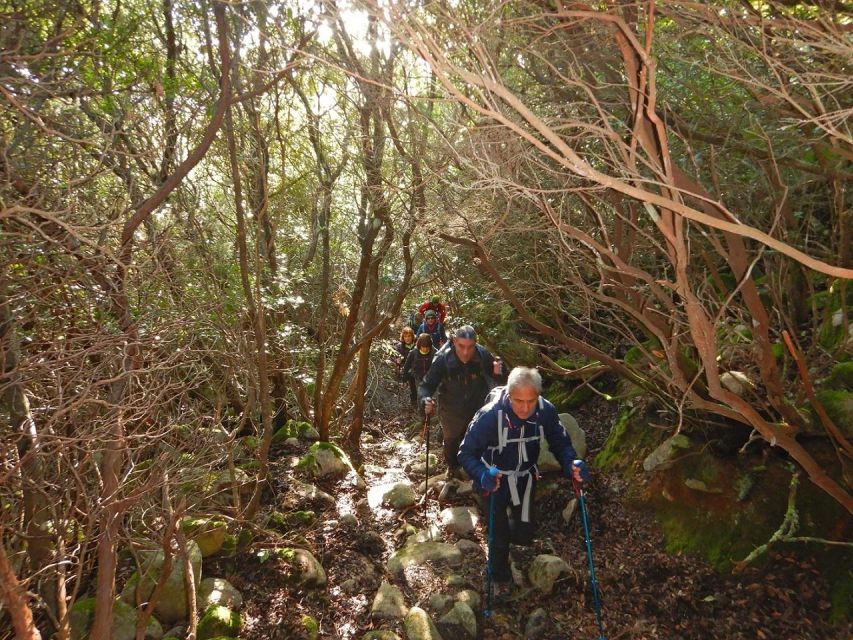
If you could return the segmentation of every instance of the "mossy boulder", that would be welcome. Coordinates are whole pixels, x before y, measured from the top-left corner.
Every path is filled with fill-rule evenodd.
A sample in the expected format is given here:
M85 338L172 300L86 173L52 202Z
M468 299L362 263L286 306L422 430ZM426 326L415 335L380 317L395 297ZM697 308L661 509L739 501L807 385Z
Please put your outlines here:
M309 422L297 421L291 419L273 434L272 444L277 444L282 443L291 438L297 438L309 440L318 440L319 434L316 430Z
M305 549L287 547L270 550L264 550L258 553L258 557L263 561L270 558L278 558L285 566L285 580L290 584L311 588L324 587L327 582L326 574L322 565L311 552Z
M348 455L338 446L329 442L315 442L303 458L302 457L296 466L314 477L337 476L337 477L348 476L354 477L358 485L363 487L364 483L357 472Z
M304 629L307 640L317 640L319 633L319 624L316 619L312 616L306 614L301 617L301 623Z
M821 386L824 388L844 391L853 392L853 360L849 361L836 363L833 367L830 374Z
M69 617L72 640L86 640L94 620L95 608L95 598L84 598L74 602L69 612ZM119 600L114 603L112 616L111 635L112 640L134 640L137 616L137 608ZM145 635L146 640L160 640L163 635L162 626L154 616L150 617L146 626Z
M171 623L186 619L188 614L186 590L184 584L184 562L176 552L172 557L172 565L163 590L155 608L155 614L160 621ZM140 571L133 573L121 595L121 601L134 606L137 602L147 602L157 583L164 564L164 555L162 551L144 551L140 553L141 561ZM202 555L198 544L193 541L187 541L187 551L193 571L196 589L200 583L202 578Z
M213 605L207 609L199 621L197 629L197 640L212 640L218 637L236 637L239 633L242 623L239 613L233 611L227 607L219 605Z
M834 423L848 438L853 437L853 392L844 390L822 389L816 393L817 399L823 406L827 413ZM815 416L814 421L819 425L819 420Z
M184 518L181 523L181 527L185 534L198 544L202 557L208 557L220 551L224 543L227 532L227 523L208 518Z

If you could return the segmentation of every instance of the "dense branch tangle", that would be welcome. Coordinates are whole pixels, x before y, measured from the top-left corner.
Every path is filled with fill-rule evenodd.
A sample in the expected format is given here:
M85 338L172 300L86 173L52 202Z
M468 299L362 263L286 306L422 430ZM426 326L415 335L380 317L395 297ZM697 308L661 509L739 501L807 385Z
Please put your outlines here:
M585 336L584 354L607 351L590 342L597 335L607 346L606 326L614 328L633 344L639 335L645 359L628 374L666 391L674 406L714 413L752 428L770 443L781 447L803 466L811 480L853 511L853 499L795 438L807 420L795 408L797 381L779 367L773 345L781 345L781 331L796 323L783 309L768 307L764 274L811 269L820 287L853 277L841 240L849 235L849 221L838 195L845 169L837 159L849 153L846 125L832 81L780 88L772 83L782 63L757 46L797 46L773 33L772 21L698 19L675 3L635 3L601 12L574 2L550 13L524 2L458 12L430 5L430 20L394 5L391 24L399 38L425 59L460 109L455 149L465 190L459 197L460 221L447 238L476 250L481 268L534 328L557 339L564 334L583 335L577 324L599 329ZM667 122L692 116L670 74L658 70L655 53L666 50L670 55L687 46L706 46L712 59L717 47L750 48L749 73L731 67L704 70L698 79L726 83L730 105L756 124L767 161L758 166L736 166L721 147L707 150L712 162L697 162L696 141L681 137ZM818 140L829 136L836 155L832 163L811 163L809 174L825 174L827 199L833 201L835 248L808 243L809 234L790 213L789 194L806 186L802 171L774 162L780 119L798 118L800 128ZM732 393L720 383L721 366L747 368L758 380L756 393L747 399ZM751 327L752 349L738 353L738 361L717 363L721 348L737 324ZM804 18L812 47L824 42L823 56L846 56L835 34ZM682 28L697 23L717 29L711 36L682 34ZM746 43L725 30L735 23L740 34L751 29L756 37ZM755 90L781 99L755 102ZM809 74L814 67L786 68L787 73ZM610 363L625 376L625 363ZM550 266L530 256L551 257ZM790 17L781 28L790 34Z

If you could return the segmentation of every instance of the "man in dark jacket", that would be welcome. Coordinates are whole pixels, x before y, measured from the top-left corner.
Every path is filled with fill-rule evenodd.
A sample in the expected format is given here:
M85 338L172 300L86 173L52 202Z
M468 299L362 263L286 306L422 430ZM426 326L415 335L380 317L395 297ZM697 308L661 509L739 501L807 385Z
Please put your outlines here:
M437 313L433 310L429 310L425 313L423 322L415 331L416 335L427 334L431 337L433 344L436 349L440 349L447 341L447 336L444 325L438 319Z
M534 369L515 367L510 374L506 387L495 388L490 394L488 402L477 412L466 432L458 454L458 459L474 482L474 490L494 495L494 535L492 543L492 574L498 592L506 588L511 578L508 556L510 543L531 544L534 531L533 508L535 484L538 478L537 464L540 448L540 438L544 437L566 476L582 482L587 471L582 461L576 459L575 449L552 404L541 396L542 382L540 374ZM495 476L488 470L494 466L498 472ZM506 513L510 506L511 518Z
M420 403L426 415L431 415L435 410L434 396L438 403L438 411L442 429L444 457L448 468L448 479L458 474L459 463L457 459L458 449L470 420L482 405L491 388L495 386L495 378L501 376L500 361L496 359L483 347L476 343L476 332L469 324L456 331L451 341L438 351L426 376L419 387L418 394Z

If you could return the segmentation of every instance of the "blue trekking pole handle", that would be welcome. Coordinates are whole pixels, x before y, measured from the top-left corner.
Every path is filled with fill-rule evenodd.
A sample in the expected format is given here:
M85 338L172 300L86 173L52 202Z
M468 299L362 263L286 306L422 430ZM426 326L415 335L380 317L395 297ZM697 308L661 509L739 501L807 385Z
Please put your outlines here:
M578 500L582 520L591 586L593 603L597 624L599 631L599 640L606 640L604 635L601 614L601 600L599 586L596 576L593 560L593 555L588 520L588 516L585 501L585 493L582 487L582 483L577 481L573 476L572 481L573 488Z
M493 586L493 554L494 532L495 504L495 490L490 494L489 505L488 544L487 577L486 599L487 599L486 607L483 612L484 618L489 618L492 612ZM496 477L500 471L494 465L488 469L489 476Z

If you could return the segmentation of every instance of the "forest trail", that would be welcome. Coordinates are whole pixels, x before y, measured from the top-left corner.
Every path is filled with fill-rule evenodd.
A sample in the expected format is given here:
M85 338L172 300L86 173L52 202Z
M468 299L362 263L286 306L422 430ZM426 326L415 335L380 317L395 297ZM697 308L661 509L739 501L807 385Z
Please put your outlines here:
M422 494L424 448L414 413L402 403L403 394L389 381L379 409L367 420L362 447L364 484L318 479L316 485L335 499L290 502L290 522L304 521L285 535L289 544L310 548L325 570L328 584L319 590L292 586L280 563L262 560L258 542L238 557L231 581L244 592L246 625L241 637L249 639L348 638L383 640L470 637L507 640L515 638L598 638L591 600L582 527L577 512L566 522L561 514L573 496L569 483L554 473L545 476L537 489L538 533L533 548L512 548L515 588L513 600L495 608L489 620L483 617L487 544L485 519L477 515L468 483L459 482L449 491L437 477L425 509L419 503L394 509L382 497L397 482L413 487L418 502ZM736 576L719 574L705 563L687 556L666 554L663 533L650 515L628 507L624 480L594 470L587 500L596 570L603 597L605 638L634 638L833 639L846 636L844 630L828 624L827 586L815 568L792 555L773 555L766 569L750 568ZM268 496L268 505L282 512L298 476L294 464L307 445L274 448L274 489ZM598 397L573 414L587 434L590 462L604 443L616 408ZM548 594L531 585L528 572L537 555L557 555L567 563ZM438 428L433 422L431 448L439 461ZM443 462L429 468L431 477L444 472ZM415 630L416 618L430 626L424 633ZM402 495L401 504L410 504L413 496ZM292 517L311 509L315 514Z

